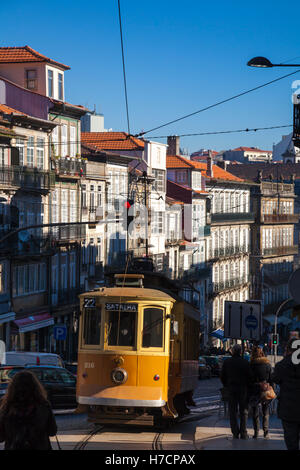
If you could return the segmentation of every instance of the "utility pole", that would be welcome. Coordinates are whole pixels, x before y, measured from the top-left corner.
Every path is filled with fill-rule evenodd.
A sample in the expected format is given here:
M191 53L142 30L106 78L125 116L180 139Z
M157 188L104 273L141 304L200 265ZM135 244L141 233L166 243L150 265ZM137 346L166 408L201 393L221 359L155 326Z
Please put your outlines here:
M147 172L143 170L143 176L139 177L137 181L141 181L143 183L144 201L144 206L146 207L147 213L147 219L145 225L145 254L147 258L149 254L148 229L149 223L149 213L150 211L148 193L148 186L149 186L154 182L155 178L151 176L147 176Z

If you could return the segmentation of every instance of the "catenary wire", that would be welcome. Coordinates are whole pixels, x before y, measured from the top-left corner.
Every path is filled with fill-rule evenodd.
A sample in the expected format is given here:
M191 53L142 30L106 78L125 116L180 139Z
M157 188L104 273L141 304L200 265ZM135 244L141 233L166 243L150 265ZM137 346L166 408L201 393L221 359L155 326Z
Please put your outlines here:
M188 118L195 115L223 104L238 98L245 95L262 88L279 81L284 79L297 73L300 72L300 68L298 70L272 80L265 83L252 88L246 91L237 94L229 98L220 101L213 104L200 109L194 112L188 114L155 127L143 132L134 135L135 137L139 137L161 128Z
M128 133L130 134L129 112L128 105L128 100L127 89L126 78L125 61L124 52L123 35L122 28L121 13L120 0L118 0L118 11L119 15L120 35L121 44L122 58L123 69L124 87L125 95L126 109L127 119Z

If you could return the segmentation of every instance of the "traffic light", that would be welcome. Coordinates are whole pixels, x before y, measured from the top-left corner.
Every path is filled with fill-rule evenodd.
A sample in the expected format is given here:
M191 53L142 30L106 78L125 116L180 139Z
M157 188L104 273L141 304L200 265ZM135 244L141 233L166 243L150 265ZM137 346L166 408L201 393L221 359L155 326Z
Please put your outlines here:
M277 334L272 334L272 345L278 345L278 343L279 335Z
M128 229L131 223L134 219L134 213L133 215L134 210L133 205L134 205L134 201L133 199L129 199L125 201L124 206L125 204L126 214L126 219L125 230L129 231L128 230Z

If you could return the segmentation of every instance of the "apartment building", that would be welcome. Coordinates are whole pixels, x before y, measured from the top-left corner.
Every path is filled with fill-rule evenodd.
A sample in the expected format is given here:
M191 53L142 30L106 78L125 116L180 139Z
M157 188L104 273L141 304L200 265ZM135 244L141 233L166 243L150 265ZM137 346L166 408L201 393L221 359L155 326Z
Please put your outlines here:
M239 147L232 150L228 150L223 152L223 160L236 161L241 163L260 162L268 162L272 161L272 151L267 150L263 150L253 147Z
M211 277L208 272L205 286L206 304L205 308L209 311L208 331L223 325L224 319L224 300L231 300L243 301L249 298L250 279L249 275L250 225L254 220L250 210L250 186L240 178L234 176L213 164L210 156L207 163L196 162L180 156L169 155L167 159L167 163L169 186L173 191L167 195L178 199L184 191L193 190L193 194L201 193L206 205L189 208L193 215L187 218L196 220L195 232L190 230L192 237L187 237L186 243L196 240L193 236L198 232L198 238L202 233L202 243L199 239L198 256L203 256L198 261L204 268L210 266L211 270ZM194 262L191 258L181 267L187 272L188 265L193 266ZM194 248L191 254L196 255ZM184 225L186 232L186 221Z

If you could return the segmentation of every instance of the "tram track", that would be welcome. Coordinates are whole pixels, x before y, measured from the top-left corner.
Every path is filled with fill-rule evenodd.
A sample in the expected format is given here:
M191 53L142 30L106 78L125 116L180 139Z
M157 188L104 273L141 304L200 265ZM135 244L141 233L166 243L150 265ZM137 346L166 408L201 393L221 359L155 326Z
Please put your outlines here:
M97 434L102 430L104 429L104 426L102 425L103 426L99 426L93 429L80 441L74 446L73 450L85 450L86 445L87 445L92 437Z

